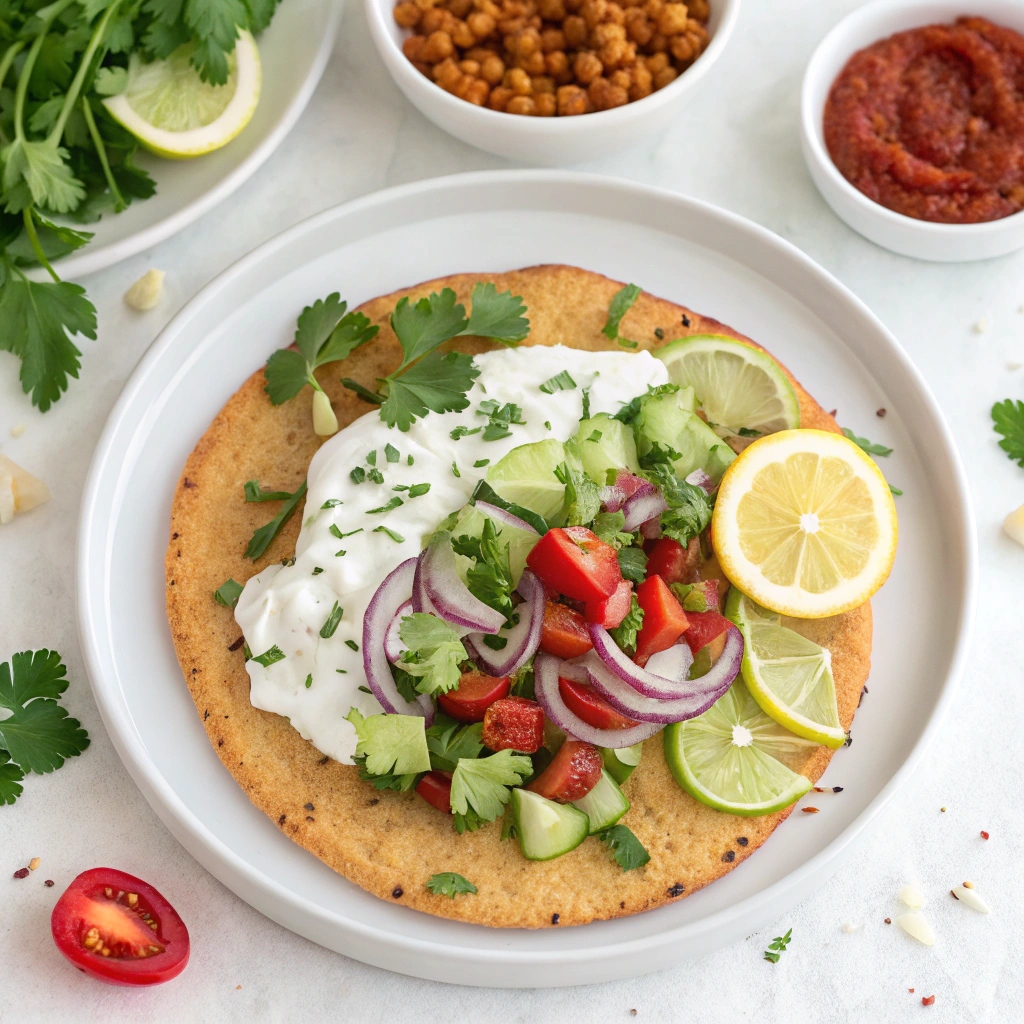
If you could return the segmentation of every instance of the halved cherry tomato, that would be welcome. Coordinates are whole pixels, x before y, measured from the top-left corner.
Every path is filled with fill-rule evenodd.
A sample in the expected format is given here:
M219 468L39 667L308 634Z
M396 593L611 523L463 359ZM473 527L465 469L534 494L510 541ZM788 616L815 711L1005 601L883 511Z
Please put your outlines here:
M189 959L190 945L188 931L171 904L152 886L135 876L111 868L93 868L77 876L56 903L51 916L51 930L58 949L74 966L100 980L112 984L128 986L145 986L169 981L183 971Z
M589 685L560 677L559 682L560 694L568 709L574 714L588 724L598 729L623 729L638 725L636 721L629 719L614 708Z
M540 579L554 588L560 593L585 602L600 599L613 593L622 578L615 548L599 539L590 529L578 526L548 530L527 556L527 564Z
M458 687L445 693L438 694L438 704L445 713L456 720L469 723L483 721L487 708L497 700L507 696L510 688L510 679L506 677L495 677L479 672L468 672L462 674Z
M686 583L693 582L700 560L700 547L698 538L693 538L685 549L678 541L668 537L663 537L653 542L648 552L647 575L660 575L666 583Z
M630 610L632 598L632 583L626 580L622 580L611 595L596 601L588 602L586 606L586 617L587 621L601 625L608 629L619 626Z
M579 740L567 739L544 771L526 787L544 797L561 802L572 802L585 796L600 781L603 764L601 752L596 746Z
M534 753L542 746L544 737L544 711L537 702L520 697L508 697L495 702L487 709L483 723L482 740L486 747L493 751L508 749L530 754Z
M650 656L674 645L687 628L688 620L679 602L661 577L653 574L637 587L637 600L644 613L643 623L637 638L637 647L634 661L643 666Z
M688 627L683 635L691 650L695 654L710 642L723 635L731 624L729 620L725 618L716 611L709 611L702 613L687 613Z
M570 659L584 654L592 648L592 643L584 616L566 605L550 600L546 602L541 635L540 648L547 653L563 659Z
M416 787L416 792L427 802L442 812L451 813L450 797L451 793L451 780L443 774L437 771L430 771L423 776Z

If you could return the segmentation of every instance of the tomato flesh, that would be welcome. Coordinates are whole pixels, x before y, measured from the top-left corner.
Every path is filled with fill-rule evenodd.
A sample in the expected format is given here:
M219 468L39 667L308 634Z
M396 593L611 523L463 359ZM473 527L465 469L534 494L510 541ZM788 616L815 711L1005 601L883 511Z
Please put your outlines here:
M698 538L693 538L687 547L683 547L678 541L668 537L662 537L654 542L648 551L647 574L660 576L666 583L693 583L700 561L700 547Z
M540 648L547 653L563 659L570 659L584 654L592 648L592 643L585 618L580 613L565 605L552 601L546 601L540 644Z
M601 625L608 629L614 628L620 625L630 610L632 599L632 582L622 579L612 594L597 601L588 602L586 606L586 617L587 621Z
M716 611L708 611L701 613L687 613L688 627L683 635L691 650L695 654L712 641L723 635L730 625L730 621Z
M635 661L642 666L652 654L672 647L687 628L688 620L680 604L663 579L657 575L651 575L637 587L637 601L644 612L643 622L637 638Z
M559 689L562 699L570 711L589 725L599 729L624 729L640 724L624 716L594 691L590 685L563 678L559 678Z
M564 803L580 799L593 789L600 779L603 766L602 752L595 746L580 740L566 739L546 769L526 787L544 797Z
M537 702L520 697L508 697L495 702L487 709L483 723L482 740L486 747L493 751L508 749L530 754L534 753L542 746L544 737L544 711Z
M507 696L510 688L510 679L506 677L495 677L479 672L468 672L462 674L458 687L446 693L438 694L438 704L445 713L456 720L467 723L482 722L488 707L498 700Z
M548 530L527 556L527 564L540 579L563 595L585 602L598 600L613 594L622 577L615 549L584 527L568 527Z
M436 771L430 771L424 775L416 787L416 792L428 803L442 812L451 813L450 797L451 793L451 780L441 773Z
M51 917L51 931L58 949L74 966L100 980L112 984L130 986L144 986L165 982L179 975L188 963L190 948L188 931L173 907L154 887L134 876L111 868L94 868L77 876L55 905Z

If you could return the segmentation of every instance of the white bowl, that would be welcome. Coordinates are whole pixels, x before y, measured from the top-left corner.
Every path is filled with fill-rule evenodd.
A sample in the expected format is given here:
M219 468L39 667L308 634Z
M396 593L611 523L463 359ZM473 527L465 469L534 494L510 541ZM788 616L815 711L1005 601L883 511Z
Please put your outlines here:
M880 0L855 11L836 25L815 50L804 75L801 102L801 136L804 156L814 183L834 212L855 230L877 244L902 255L938 262L979 260L1000 256L1024 247L1024 211L998 220L974 224L944 224L916 219L894 212L868 198L843 177L832 161L823 140L823 112L832 83L854 53L894 33L931 24L952 22L956 17L971 14L1024 33L1024 5L1017 0Z
M531 117L507 114L476 106L450 94L422 75L402 52L401 45L408 32L396 24L393 13L396 0L364 0L371 33L383 61L400 89L419 111L444 130L467 143L497 155L525 163L557 166L578 163L621 150L664 129L723 51L737 19L741 0L710 0L709 46L694 64L669 85L642 100L611 110L570 117Z

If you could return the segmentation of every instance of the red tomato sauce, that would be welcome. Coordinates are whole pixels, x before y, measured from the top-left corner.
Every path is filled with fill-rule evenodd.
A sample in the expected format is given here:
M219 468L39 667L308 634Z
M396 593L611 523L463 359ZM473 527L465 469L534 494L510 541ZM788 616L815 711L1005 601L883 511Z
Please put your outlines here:
M869 198L894 211L918 219L948 223L973 223L1000 219L1024 209L1024 35L977 17L962 17L950 25L934 25L899 33L855 53L833 84L824 112L824 136L831 158L844 177Z

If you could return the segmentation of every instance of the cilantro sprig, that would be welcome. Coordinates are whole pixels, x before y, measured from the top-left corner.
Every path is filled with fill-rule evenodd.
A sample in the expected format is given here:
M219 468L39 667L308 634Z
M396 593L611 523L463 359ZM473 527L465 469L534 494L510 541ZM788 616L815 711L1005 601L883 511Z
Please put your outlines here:
M610 302L606 323L602 329L602 333L611 340L626 348L635 349L639 346L637 342L620 336L619 327L624 316L635 303L642 292L641 287L631 283L618 290Z
M433 875L426 883L426 887L432 894L448 896L453 899L459 894L476 894L478 891L477 887L463 876L454 872L444 872Z
M457 831L471 831L498 817L511 797L511 787L520 785L523 779L531 774L533 770L531 758L506 749L483 758L460 758L452 778L451 805L455 819L453 823Z
M635 870L647 864L651 858L647 850L629 827L620 823L599 833L598 838L609 847L613 858L623 871Z
M420 693L444 693L458 686L461 676L460 664L468 659L468 654L456 630L441 618L429 613L414 613L401 619L399 630L400 637L407 650L402 653L400 668L404 673L415 678L415 688Z
M0 803L13 804L23 792L22 781L27 773L45 774L60 768L68 757L77 756L87 748L90 741L87 733L58 702L68 687L67 671L58 652L43 649L13 654L10 662L0 663L0 708L9 713L0 723Z
M993 405L991 412L995 431L1003 437L998 444L1007 454L1012 461L1016 461L1024 469L1024 401L1007 399Z

